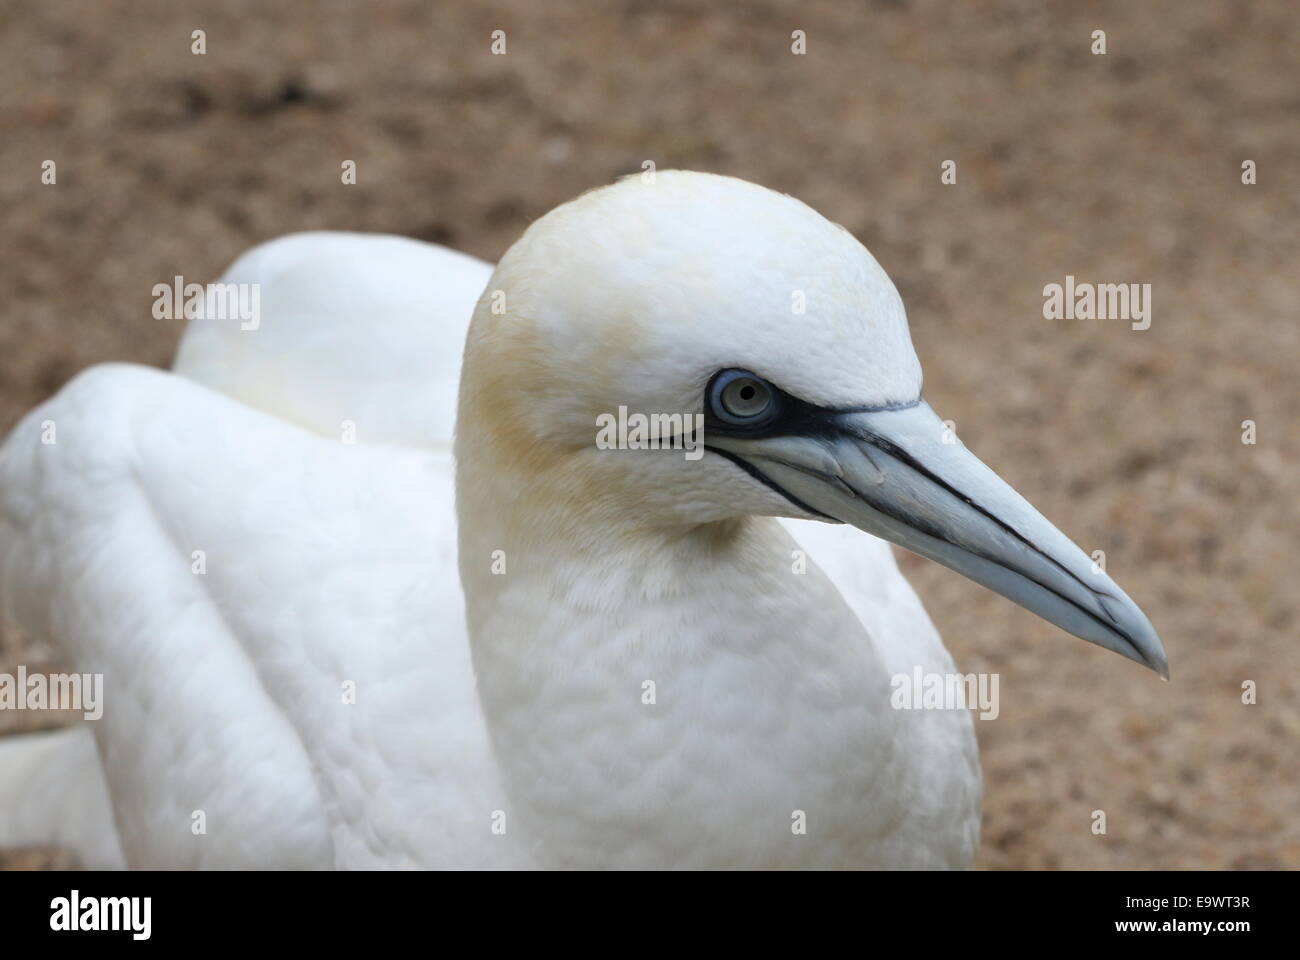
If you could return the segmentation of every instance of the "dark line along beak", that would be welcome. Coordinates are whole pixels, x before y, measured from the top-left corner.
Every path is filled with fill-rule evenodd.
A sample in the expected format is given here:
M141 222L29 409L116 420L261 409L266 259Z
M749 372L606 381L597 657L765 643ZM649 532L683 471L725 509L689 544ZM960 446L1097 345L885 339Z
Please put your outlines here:
M859 412L828 412L817 433L760 437L708 436L707 445L735 460L803 508L852 525L940 563L1006 597L1074 635L1128 657L1168 677L1168 660L1155 630L1137 605L1085 554L1004 481L965 448L925 402L903 407Z

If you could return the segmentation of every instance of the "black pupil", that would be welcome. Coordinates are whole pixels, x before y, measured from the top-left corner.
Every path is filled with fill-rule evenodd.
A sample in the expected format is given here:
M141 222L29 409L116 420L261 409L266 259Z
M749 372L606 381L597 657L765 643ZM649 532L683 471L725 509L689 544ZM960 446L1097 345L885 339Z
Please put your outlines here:
M740 391L740 395L743 400L750 400L754 398L756 391L752 385L744 385Z

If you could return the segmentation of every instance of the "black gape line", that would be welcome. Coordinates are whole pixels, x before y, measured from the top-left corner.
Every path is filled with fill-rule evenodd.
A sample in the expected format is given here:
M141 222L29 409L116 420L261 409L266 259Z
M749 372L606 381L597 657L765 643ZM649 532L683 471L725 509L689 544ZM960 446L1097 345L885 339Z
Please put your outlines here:
M750 463L739 457L727 451L711 446L706 442L705 449L713 452L731 461L755 479L762 483L783 497L801 510L827 522L839 524L843 522L812 507L793 495L777 484Z
M907 409L918 405L922 400L872 406L833 408L812 404L741 368L724 368L713 375L705 389L705 432L748 439L795 436L831 441L847 435L870 444L964 502L1099 598L1114 599L1109 594L1096 590L1014 528L952 486L905 451L882 437L843 426L837 422L842 415ZM1106 619L1027 574L982 553L958 546L939 528L918 518L900 515L864 500L869 506L896 521L943 542L969 552L1025 579L1069 604L1106 629L1133 643L1133 639L1120 628L1103 599L1101 603ZM721 394L727 384L740 378L748 378L766 387L772 398L767 408L750 422L739 421L721 406ZM831 523L843 523L794 496L745 459L705 443L705 448L724 457L806 513ZM846 486L857 497L859 493Z

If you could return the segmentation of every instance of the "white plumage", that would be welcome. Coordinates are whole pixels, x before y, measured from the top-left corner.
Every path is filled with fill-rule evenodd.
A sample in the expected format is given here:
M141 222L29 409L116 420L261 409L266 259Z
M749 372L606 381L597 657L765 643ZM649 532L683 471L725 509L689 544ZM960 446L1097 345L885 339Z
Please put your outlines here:
M593 415L617 408L700 411L710 374L724 366L753 370L820 410L913 404L921 383L898 296L879 266L853 238L795 201L728 178L674 172L590 193L537 222L497 268L437 247L392 237L315 233L279 239L245 254L222 280L261 285L261 327L193 320L172 373L125 365L89 369L17 426L0 453L0 588L9 613L27 632L56 641L77 670L105 674L105 714L93 727L127 864L168 867L818 866L967 866L977 850L980 782L973 728L967 711L895 711L889 701L893 674L953 672L951 660L884 542L851 527L812 522L788 440L731 439L693 465L675 451L597 451ZM1071 618L1106 616L1147 662L1161 666L1113 583L1074 596L1068 617L1034 592L1077 562L1058 558L1034 582L972 567L899 537L1099 643L1123 644ZM0 843L13 842L41 798L10 781L0 783ZM116 859L99 825L79 845L95 863ZM982 518L957 517L962 545L980 534ZM934 495L908 510L961 512ZM804 291L807 313L791 313L793 290ZM996 550L1022 549L999 530ZM460 381L455 464L450 447ZM92 789L99 771L78 765ZM50 421L58 442L40 442Z

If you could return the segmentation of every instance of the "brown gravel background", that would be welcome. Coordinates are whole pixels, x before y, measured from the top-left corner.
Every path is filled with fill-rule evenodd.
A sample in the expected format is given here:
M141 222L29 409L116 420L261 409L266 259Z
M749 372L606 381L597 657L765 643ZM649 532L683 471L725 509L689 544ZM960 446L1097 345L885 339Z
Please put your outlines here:
M178 2L174 0L80 3L8 0L0 23L0 430L87 365L116 359L166 365L180 331L150 318L151 286L177 275L211 280L248 245L287 231L323 228L400 232L496 259L532 218L582 190L639 169L642 162L734 174L799 196L860 236L895 279L907 304L932 406L957 422L964 440L1085 548L1106 550L1109 570L1152 616L1172 658L1172 683L1071 638L939 567L908 557L905 565L963 669L1001 673L1002 716L978 725L986 779L983 867L1300 867L1300 640L1297 636L1297 322L1300 311L1300 8L1291 2L877 3L732 2L709 13L689 3ZM1153 284L1153 327L1134 333L1125 321L1044 321L1041 289L1069 273L1085 281ZM47 657L9 632L7 662ZM10 863L63 863L57 852L35 851ZM489 33L507 30L508 55L489 55ZM357 160L359 184L339 184L341 160ZM1107 811L1109 835L1090 834L1091 810ZM1107 31L1108 55L1090 55L1091 30ZM42 160L57 160L57 186L39 184ZM808 55L790 54L791 30L807 31ZM192 29L207 30L207 55L189 53ZM1257 161L1259 185L1241 185L1242 160ZM958 185L941 186L939 166L957 160ZM1258 683L1258 705L1240 703L1242 681ZM1258 444L1240 442L1242 420L1257 421Z

